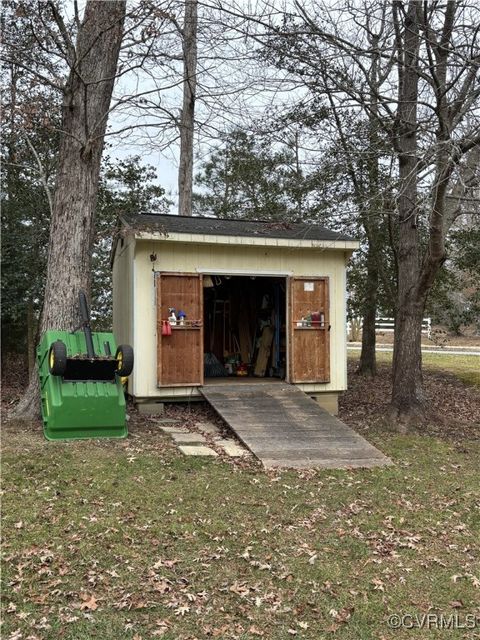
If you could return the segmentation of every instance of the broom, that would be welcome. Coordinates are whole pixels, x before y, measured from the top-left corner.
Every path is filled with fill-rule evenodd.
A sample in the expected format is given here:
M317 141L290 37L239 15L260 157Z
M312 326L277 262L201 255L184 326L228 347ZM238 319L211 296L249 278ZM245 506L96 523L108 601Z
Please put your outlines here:
M210 337L210 352L204 354L204 377L227 377L227 371L212 351L213 348L215 325L216 297L216 291L215 293L213 319L211 314L210 317L211 324Z

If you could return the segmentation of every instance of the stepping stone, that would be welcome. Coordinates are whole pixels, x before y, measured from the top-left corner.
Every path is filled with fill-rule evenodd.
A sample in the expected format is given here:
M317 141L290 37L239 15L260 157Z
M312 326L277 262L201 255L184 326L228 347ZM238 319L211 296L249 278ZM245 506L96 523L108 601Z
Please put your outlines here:
M159 427L161 431L165 432L165 433L173 435L173 434L190 433L180 425L178 426L161 426Z
M209 422L204 422L206 423L196 423L196 425L195 425L199 430L212 435L216 435L220 433L220 431L218 427L213 423Z
M148 402L144 403L136 403L136 407L140 414L151 415L159 415L163 414L165 410L165 406L163 402L159 402L157 403L153 402L149 403Z
M187 456L208 456L217 457L218 455L216 451L207 446L201 445L180 445L179 448L182 453Z
M194 433L190 432L185 433L179 432L171 432L170 434L176 443L187 444L204 443L206 442L205 437L201 434Z
M240 445L236 441L232 439L228 439L220 440L216 439L215 443L223 449L228 456L233 457L243 457L248 453L246 449Z
M158 424L166 424L164 425L171 424L177 424L181 422L182 421L178 419L168 418L164 418L160 419L154 419L154 421Z

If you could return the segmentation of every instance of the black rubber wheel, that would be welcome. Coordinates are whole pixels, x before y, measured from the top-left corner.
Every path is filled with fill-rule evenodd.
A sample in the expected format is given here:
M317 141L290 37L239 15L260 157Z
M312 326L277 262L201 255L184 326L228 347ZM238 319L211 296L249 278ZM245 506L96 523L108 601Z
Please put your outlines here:
M58 340L52 344L49 350L48 358L49 370L50 374L60 376L64 375L66 369L67 361L67 352L66 345L62 341Z
M117 361L117 369L116 374L122 377L129 376L132 372L134 364L134 355L133 348L129 345L120 345L117 349L115 357Z

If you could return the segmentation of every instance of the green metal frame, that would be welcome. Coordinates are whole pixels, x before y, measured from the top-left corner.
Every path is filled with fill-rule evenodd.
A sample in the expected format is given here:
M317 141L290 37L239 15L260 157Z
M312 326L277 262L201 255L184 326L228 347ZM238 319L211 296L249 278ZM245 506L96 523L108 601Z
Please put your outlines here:
M115 374L113 381L65 381L63 377L50 374L48 359L50 347L55 341L60 340L65 343L67 350L67 358L86 357L86 345L83 330L71 333L60 331L46 331L37 350L37 355L41 395L41 404L45 438L49 440L65 440L95 438L125 438L128 433L126 421L126 402L121 378ZM113 333L92 332L92 336L96 354L106 358L105 342L109 345L112 358L117 350Z

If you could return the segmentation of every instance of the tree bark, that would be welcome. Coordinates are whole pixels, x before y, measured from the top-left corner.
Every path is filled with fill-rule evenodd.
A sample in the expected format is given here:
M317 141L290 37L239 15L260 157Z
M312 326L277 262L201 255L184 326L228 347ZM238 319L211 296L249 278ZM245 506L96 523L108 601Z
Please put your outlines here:
M377 295L379 283L379 276L377 264L377 257L372 243L369 243L367 258L367 271L362 326L362 343L360 360L357 373L368 376L375 376L377 371L376 366L376 333L375 329L377 306Z
M197 16L198 0L185 0L185 14L183 34L184 77L183 86L183 104L180 122L180 154L178 184L179 196L179 214L183 216L192 216L193 168L193 144L196 89L197 43Z
M108 115L122 37L126 6L125 0L89 0L86 4L84 17L79 29L76 46L69 53L70 72L65 86L62 113L62 132L50 230L46 286L43 308L40 321L40 335L48 329L72 331L79 325L78 293L80 289L90 292L91 249L94 233L94 213L97 196L101 158ZM16 411L17 417L34 417L39 413L39 392L36 370L30 378L29 386Z
M424 302L413 296L406 298L397 311L395 327L393 371L392 414L401 424L421 416L424 411L424 398L422 380L421 328L424 310Z
M36 342L35 338L36 336L34 314L33 307L33 303L30 298L27 303L27 323L27 356L28 370L29 376L32 376L35 369L36 356L35 352Z
M421 365L421 322L425 300L420 299L417 286L420 272L419 239L417 224L417 184L418 178L417 135L418 69L419 31L419 13L420 7L416 0L410 0L405 21L405 32L403 44L398 43L399 55L404 55L399 67L399 102L394 134L394 144L397 150L399 161L399 190L397 204L399 225L398 252L398 287L394 344L393 367L392 416L401 420L406 419L422 410L423 404ZM394 8L398 6L402 3L394 2Z
M380 206L381 194L379 176L379 160L380 150L378 130L378 101L377 97L378 83L379 49L379 36L375 34L371 36L371 43L373 55L370 73L371 86L375 89L370 91L370 99L371 107L368 119L369 147L369 153L367 161L368 181L368 200L367 211L360 213L368 240L367 269L362 331L362 345L359 366L356 373L372 377L376 376L376 333L375 328L377 309L379 278L379 263L381 259L380 243L378 239L379 228Z

